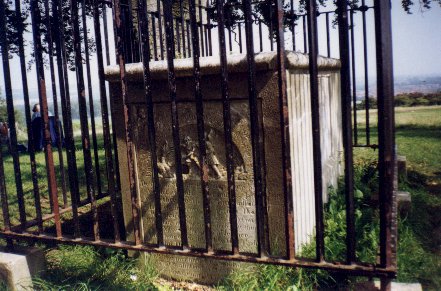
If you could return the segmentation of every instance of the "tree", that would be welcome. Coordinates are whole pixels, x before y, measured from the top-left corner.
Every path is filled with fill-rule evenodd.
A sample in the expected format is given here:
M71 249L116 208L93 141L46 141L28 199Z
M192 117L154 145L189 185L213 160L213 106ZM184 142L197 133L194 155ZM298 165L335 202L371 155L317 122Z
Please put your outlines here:
M258 20L268 26L276 27L277 22L275 2L274 0L260 0L255 3L253 7L253 15L255 20ZM233 28L240 22L244 21L244 16L242 2L241 0L233 0L231 1L227 1L224 7L225 25L226 28ZM297 21L299 16L306 13L307 0L301 0L299 5L296 9L293 14L288 4L284 4L285 16L284 24L285 28L291 29L291 25L292 21ZM441 0L417 0L421 11L422 10L430 9L433 3L438 3L441 7ZM406 12L411 13L411 9L416 4L411 0L401 0L401 5ZM360 6L360 0L348 0L348 4L351 8L357 10ZM336 4L337 0L318 0L319 6L325 7L330 3ZM210 10L207 16L216 21L217 17L217 10ZM214 0L212 5L215 7L218 0Z
M18 34L28 32L31 25L30 10L30 0L20 0L21 10L20 16L17 15L14 0L0 0L1 1L6 1L6 16L9 59L18 54L19 40ZM52 36L52 41L50 44L48 37L48 30L50 27L53 36L59 25L54 17L52 9L55 0L38 0L39 9L41 14L41 22L39 26L39 32L42 37L42 45L43 55L47 56L48 50L50 45L54 48L56 38ZM62 25L66 49L67 62L70 69L74 70L73 26L70 5L70 1L60 0L56 1L61 4L62 18L58 21ZM89 34L86 38L80 29L80 38L82 42L87 39L90 54L95 52L95 44L94 40ZM92 14L92 4L90 0L85 0L86 14L89 18ZM49 1L50 12L46 14L44 2ZM32 43L24 38L24 46L32 45ZM29 60L29 65L33 64L34 60L33 54ZM79 25L83 25L80 16L79 21ZM77 1L81 4L83 1ZM46 58L45 63L48 63ZM54 56L56 53L54 49Z

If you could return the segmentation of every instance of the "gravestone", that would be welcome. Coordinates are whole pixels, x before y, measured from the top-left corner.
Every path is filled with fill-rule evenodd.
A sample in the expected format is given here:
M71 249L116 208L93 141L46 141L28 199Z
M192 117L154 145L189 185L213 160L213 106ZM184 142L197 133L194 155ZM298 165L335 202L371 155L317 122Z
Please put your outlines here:
M168 90L166 61L151 62L152 87L161 201L165 245L172 247L181 245L175 166L175 150L181 151L189 247L204 249L205 243L203 201L201 186L196 107L194 96L192 59L175 60L179 126L181 149L173 149L171 114ZM290 51L287 55L288 96L290 100L290 129L293 182L293 197L295 204L295 220L296 248L299 252L302 245L308 243L314 231L314 204L311 127L309 93L308 56ZM276 53L261 53L256 55L256 87L258 99L258 120L260 124L264 159L264 188L266 192L271 255L283 256L285 252L285 228L281 136ZM239 242L240 251L244 253L257 253L257 236L252 153L248 96L246 55L230 55L228 61L231 108L231 121ZM209 169L208 189L209 187L213 246L216 251L230 251L231 247L223 118L223 109L219 75L220 69L218 57L201 58L202 89L207 162ZM128 85L128 107L133 126L131 130L135 151L136 184L141 208L141 231L143 241L148 244L156 244L155 209L153 187L151 154L148 137L147 109L144 92L142 64L128 64L126 68ZM324 196L329 185L335 185L340 172L341 128L339 113L339 64L337 60L320 58L319 63L320 74L321 110L324 117L322 146L324 173ZM148 256L163 276L175 279L211 283L217 282L238 268L253 267L247 263L219 261L211 259L158 254ZM118 141L118 150L124 213L128 238L133 239L132 213L128 177L126 146L118 67L107 67L106 74L110 87L113 119Z

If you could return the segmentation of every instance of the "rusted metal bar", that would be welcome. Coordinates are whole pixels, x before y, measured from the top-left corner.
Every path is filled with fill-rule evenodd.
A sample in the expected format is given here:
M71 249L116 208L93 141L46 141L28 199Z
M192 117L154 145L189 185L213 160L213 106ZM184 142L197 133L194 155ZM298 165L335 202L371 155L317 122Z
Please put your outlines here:
M198 11L200 30L200 51L202 52L202 56L205 56L204 37L204 27L203 22L202 5L202 0L198 0ZM194 36L193 37L194 39Z
M155 221L157 242L158 246L163 246L164 244L163 223L161 205L161 193L159 177L158 163L156 141L156 134L154 116L152 90L152 82L149 64L150 59L148 53L150 51L147 14L146 0L138 0L139 29L141 33L141 50L143 62L143 67L144 89L147 108L148 137L151 155L151 159L153 172L152 174L155 205Z
M259 36L259 42L260 52L264 51L263 50L263 42L262 27L262 21L259 20L258 22Z
M362 12L362 17L363 39L363 48L364 70L364 74L365 106L365 122L366 130L365 128L366 138L366 144L370 146L370 122L369 109L370 105L369 94L369 86L368 67L368 63L367 40L367 33L366 16L366 12L369 8L365 5L365 0L362 0L362 5L360 8Z
M0 236L7 238L22 239L27 239L51 242L63 244L89 245L136 251L141 251L153 253L167 254L192 257L209 258L230 261L246 262L296 267L321 269L338 272L343 272L348 275L371 276L392 278L396 277L396 268L383 268L370 264L363 264L345 265L329 262L317 262L305 259L299 260L288 260L270 257L266 257L262 258L254 256L240 255L233 255L229 253L216 252L215 255L201 251L191 250L181 250L169 248L159 248L147 245L136 245L132 242L125 241L120 243L115 243L109 240L94 241L86 238L76 240L65 237L58 239L50 235L26 233L24 234L8 232L0 232Z
M309 52L307 51L308 49L307 47L308 43L306 27L306 15L303 15L302 17L303 33L303 42L304 46L303 51L305 53Z
M23 24L20 20L17 24L17 37L19 53L22 84L23 93L25 109L25 115L27 128L28 138L28 149L30 160L31 172L31 176L33 187L34 198L34 202L36 214L36 218L39 232L43 231L41 206L39 185L38 182L38 177L35 156L34 135L32 127L31 111L29 97L28 81L27 77L26 62L24 50L24 44L23 37L24 29ZM20 0L15 0L15 6L17 19L20 19L21 15L21 5Z
M26 215L24 195L23 190L19 156L17 148L17 139L16 124L11 79L11 75L9 61L9 45L6 33L7 26L6 25L5 3L0 0L0 40L3 70L3 74L5 89L9 134L10 134L8 147L13 160L14 175L16 187L20 220L20 224L24 226L27 220Z
M199 159L200 167L201 183L203 203L206 249L208 253L213 252L210 207L210 195L208 186L209 174L209 167L207 163L207 154L205 136L203 101L203 97L201 91L201 82L199 58L200 58L200 52L198 44L199 42L197 30L196 9L195 4L195 0L189 0L189 5L190 21L193 38L192 45L193 57L194 92L196 103L197 131L198 131Z
M346 260L349 265L356 262L356 240L355 224L354 189L353 152L351 107L350 54L348 15L347 0L339 0L337 4L338 8L339 43L341 67L341 96L342 118L342 126L344 155L345 177L345 190L346 212Z
M354 11L350 9L350 23L351 45L351 57L352 79L352 101L353 117L354 145L358 145L358 135L357 112L357 98L356 77L356 72L355 49L355 36L354 29L355 31L354 19L353 14L354 16Z
M229 51L232 52L232 34L231 27L228 27L228 31L229 43Z
M238 223L237 214L234 167L231 120L230 97L228 83L228 76L225 31L225 24L224 14L220 13L225 5L223 0L217 0L217 21L218 27L219 49L221 68L221 87L222 93L223 113L224 133L226 152L226 165L228 186L229 208L229 213L231 237L232 249L233 254L239 254Z
M209 49L208 36L208 32L207 25L203 25L204 27L205 43L205 56L209 56Z
M192 48L191 39L190 34L191 36L190 29L190 22L188 19L186 22L186 28L188 47L188 57L192 57L192 51L191 46Z
M395 265L393 258L393 243L396 238L396 234L393 225L394 171L395 155L395 131L394 108L394 90L393 67L392 39L391 24L391 3L388 1L382 1L376 0L374 9L375 13L375 25L377 65L377 91L378 113L379 173L380 227L380 265L383 267L389 267Z
M93 230L95 239L99 241L99 235L98 214L96 204L95 192L94 181L95 183L90 146L90 141L88 121L86 97L83 68L82 61L81 42L79 26L78 4L77 0L70 0L71 15L73 26L73 44L75 59L75 69L76 75L80 120L82 141L82 145L84 160L84 164L86 180L87 194L91 202L91 207L93 223Z
M181 244L184 249L188 249L188 241L186 219L185 199L183 178L182 173L182 165L181 148L179 130L178 110L176 100L176 84L174 68L174 58L173 60L174 52L174 39L172 21L173 16L172 13L172 0L163 0L164 8L165 30L167 54L168 76L168 82L171 105L171 116L174 151L175 156L176 178L177 191L179 211L179 218L181 237Z
M108 193L109 193L111 204L111 213L113 225L115 242L119 242L121 240L121 236L119 230L117 206L117 201L115 183L115 177L112 154L109 121L109 117L107 103L107 98L105 81L104 70L104 65L102 51L102 43L100 23L100 18L97 0L93 0L93 18L95 35L97 59L97 65L99 80L100 97L101 107L101 112L103 127L103 134L105 155L107 172Z
M181 37L180 33L179 24L180 23L178 18L175 18L174 24L176 32L176 44L177 52L180 56L181 52ZM176 54L175 57L176 58L181 57Z
M69 83L67 69L67 60L64 37L65 33L62 24L63 14L61 4L59 0L54 0L52 3L53 18L54 18L56 33L54 34L57 59L57 67L59 83L63 121L64 125L66 154L67 158L70 192L71 196L72 212L74 224L74 234L77 238L80 234L80 229L79 225L77 205L80 199L78 180L78 171L76 161L76 154L75 143L73 135L69 87Z
M122 94L121 97L123 105L125 139L127 150L128 173L131 202L133 227L134 233L135 245L141 245L140 228L140 207L135 178L136 177L134 148L131 131L132 127L131 119L129 113L128 102L128 90L126 78L124 45L123 32L124 27L121 16L121 4L120 0L113 0L113 15L115 28L116 32L117 60L120 69L121 89Z
M213 11L214 8L210 6L209 0L207 0L205 9L207 16L207 23L206 28L207 28L208 52L208 56L212 56L213 55L212 44L212 36L211 32L212 28L211 21L211 17L207 14L211 13L208 11Z
M121 189L120 181L119 162L117 146L117 142L115 126L116 122L115 123L112 107L112 102L110 102L109 107L110 107L111 117L112 134L113 156L114 165L115 179L115 183L116 191L120 191ZM103 7L103 23L104 37L106 57L106 64L110 66L110 57L109 48L107 14L107 9L106 5L112 5L109 0ZM114 36L116 35L115 28L113 27ZM115 43L115 50L116 48L116 41Z
M163 31L162 26L161 9L160 0L157 0L157 6L158 24L159 34L160 46L161 56L161 60L164 60L164 48Z
M55 121L55 129L57 137L56 143L59 161L59 167L63 200L63 208L66 208L68 204L67 197L66 174L65 176L64 159L63 154L61 130L59 120L58 102L56 82L55 75L53 55L53 47L52 28L49 5L48 1L44 1L44 6L46 17L46 34L48 45L48 52L49 62L51 81L53 100L54 115Z
M286 255L289 260L293 260L295 257L294 222L292 187L291 159L290 148L289 119L289 113L286 78L287 80L286 67L284 37L284 21L283 0L276 0L275 5L277 21L276 26L277 57L278 63L277 69L278 75L278 86L281 134L283 181L283 188L285 200L285 229L286 235L285 239L286 247Z
M274 45L273 36L274 32L273 21L273 4L272 6L273 1L271 0L269 2L270 6L269 7L269 25L268 30L269 28L269 34L270 50L273 51L274 51Z
M152 30L153 46L153 50L154 60L157 61L158 59L157 45L156 28L156 22L155 18L156 18L155 14L152 14L151 16L152 26Z
M325 13L326 30L326 35L327 51L327 56L329 59L331 55L330 44L330 37L329 20L329 13Z
M42 54L42 50L40 30L41 18L37 0L30 0L31 8L32 30L34 46L34 54L36 66L37 79L39 94L39 98L41 109L42 121L43 119L44 148L46 163L47 177L50 199L52 202L55 221L56 235L58 238L62 237L61 223L60 220L58 200L57 186L51 141L49 126L48 106L46 92L46 86L44 72L44 66Z
M106 64L109 65L110 65L110 60L109 45L108 34L107 13L107 9L106 5L103 5L102 9L103 19L103 23L104 41L105 46Z
M6 232L11 230L11 224L10 220L9 207L8 198L5 180L5 177L3 161L3 147L0 143L0 196L2 208L3 222L4 231L6 231ZM0 15L2 7L1 9L2 4L0 4Z
M86 69L86 76L87 80L89 108L89 112L91 123L92 138L94 157L95 171L96 185L97 193L102 193L102 189L101 174L98 151L98 145L96 132L95 117L94 103L93 96L91 74L90 63L89 42L88 44L89 39L88 34L86 12L86 0L81 0L82 27L82 31L84 40L84 49Z
M295 26L296 26L295 22L296 18L295 20L294 0L290 0L290 4L291 20L290 18L291 29L292 37L293 51L296 51L296 47L295 30Z
M247 49L248 76L248 88L251 130L252 151L253 159L254 186L256 206L256 218L258 245L257 246L259 256L262 257L268 256L269 238L268 239L267 217L266 213L267 209L266 204L266 197L263 185L262 166L263 168L262 157L262 146L260 137L261 133L260 131L258 101L256 87L256 74L254 54L254 49L251 4L251 0L244 0L243 5L245 21L246 49Z
M242 46L242 33L241 24L240 22L236 25L239 25L236 27L238 27L239 43L239 51L241 55L243 51Z
M183 1L181 0L179 0L180 16L181 16L180 21L181 19L181 29L182 39L183 57L186 58L187 56L186 48L185 29L185 21L183 5Z
M320 127L319 89L318 78L318 67L317 63L318 57L318 47L317 16L316 18L317 5L316 0L308 0L307 5L307 9L309 60L309 68L311 103L312 134L313 144L313 155L314 177L315 206L316 218L316 260L320 262L324 260L324 233L323 210L323 194L322 167L321 150Z

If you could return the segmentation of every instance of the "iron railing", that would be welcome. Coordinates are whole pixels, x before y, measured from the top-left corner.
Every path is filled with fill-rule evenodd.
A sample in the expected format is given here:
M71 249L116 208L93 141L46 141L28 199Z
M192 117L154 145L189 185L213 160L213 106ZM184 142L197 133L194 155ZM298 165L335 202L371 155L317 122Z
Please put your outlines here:
M335 11L320 12L315 1L308 1L304 12L298 13L293 0L286 6L283 0L257 1L244 0L240 3L241 17L233 26L224 11L227 4L221 1L203 3L165 0L152 3L145 1L70 1L68 8L59 0L45 1L31 0L31 29L26 29L21 21L11 23L11 10L19 20L23 10L20 0L15 0L15 6L0 0L0 40L10 136L10 153L14 170L7 170L0 150L0 193L3 214L0 235L10 241L24 239L101 246L151 252L301 267L321 268L356 275L385 277L385 287L396 274L394 251L396 238L395 220L396 216L393 183L395 154L394 149L393 88L390 2L377 0L369 6L363 1L360 7L348 7L347 1L339 0ZM156 149L150 62L160 60L166 61L174 148L181 149L177 106L174 59L191 57L193 62L194 91L197 117L199 160L206 166L207 158L199 61L201 57L219 55L221 67L220 73L225 139L231 238L231 251L220 251L213 248L210 208L210 190L206 180L208 167L201 167L201 179L204 217L205 249L189 247L180 151L175 151L177 189L181 243L178 248L165 245ZM287 47L297 50L300 46L309 56L309 72L310 80L316 224L316 259L298 258L295 252L288 110L285 55ZM325 256L320 135L320 123L317 58L320 53L341 59L341 95L345 173L346 217L347 223L346 260L342 262L328 262ZM255 52L273 50L277 52L278 91L280 118L285 213L286 251L284 256L274 256L267 245L269 233L266 213L266 194L263 187L264 169L256 90ZM231 101L227 63L230 52L244 53L247 57L248 99L250 116L258 249L256 254L243 253L239 247L230 111ZM132 132L133 122L129 117L126 63L142 62L145 99L148 113L148 139L152 150L155 217L157 241L154 245L143 242L140 233L140 203L135 181L134 149ZM361 263L356 255L353 156L353 145L379 148L380 261L376 264ZM115 108L110 108L103 66L113 64L110 55L115 41L116 63L119 67L124 116L124 126L134 234L133 241L125 238L122 225L120 182L113 117ZM376 57L377 61L378 145L370 137L367 14L374 12ZM12 79L21 79L25 113L32 185L32 190L23 189L23 164L28 155L19 154ZM45 180L38 172L39 163L34 145L28 75L35 73L44 131ZM363 94L366 115L365 142L360 142L357 118L356 37L355 13L362 16ZM52 92L52 102L58 139L54 145L58 150L55 156L51 140L48 90ZM269 3L269 20L260 18L252 9L261 2ZM72 100L78 100L80 127L80 136L75 131L72 112ZM101 203L110 203L110 227L102 224ZM33 52L25 45L25 33L32 31ZM94 95L99 94L100 120L95 115ZM93 23L94 47L89 42L89 23ZM114 34L109 34L109 8L112 12ZM102 146L98 140L97 122L102 122ZM333 33L338 25L338 49L334 48ZM13 26L17 30L16 39L9 39L8 32ZM35 59L34 70L27 71L27 60ZM10 63L19 60L20 70L10 70ZM81 220L85 208L90 212L85 225ZM42 199L50 200L50 209L42 209ZM94 91L93 73L98 75L98 90ZM325 34L325 46L319 46L319 36ZM17 55L11 57L11 44L18 48ZM9 209L18 207L18 220ZM12 189L14 182L4 176L13 174L16 189ZM318 24L324 21L325 29L319 29ZM105 157L102 162L99 157L102 151ZM65 25L66 17L70 19L70 25ZM216 42L212 37L215 33L219 37ZM66 141L62 145L61 131ZM48 71L51 81L45 80ZM75 72L74 82L70 68Z

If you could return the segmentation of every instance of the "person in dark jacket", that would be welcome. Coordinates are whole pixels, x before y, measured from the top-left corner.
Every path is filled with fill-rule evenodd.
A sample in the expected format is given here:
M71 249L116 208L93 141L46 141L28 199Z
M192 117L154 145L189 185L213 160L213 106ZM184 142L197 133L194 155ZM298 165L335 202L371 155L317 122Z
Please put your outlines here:
M39 104L38 103L33 106L32 121L31 123L33 132L34 148L37 152L43 150L44 142L44 126ZM51 112L48 112L49 118L49 129L51 138L51 142L52 146L57 147L57 137L58 139L56 128L56 122L55 118ZM59 127L63 146L64 144L64 140L62 126L60 120L58 123Z

